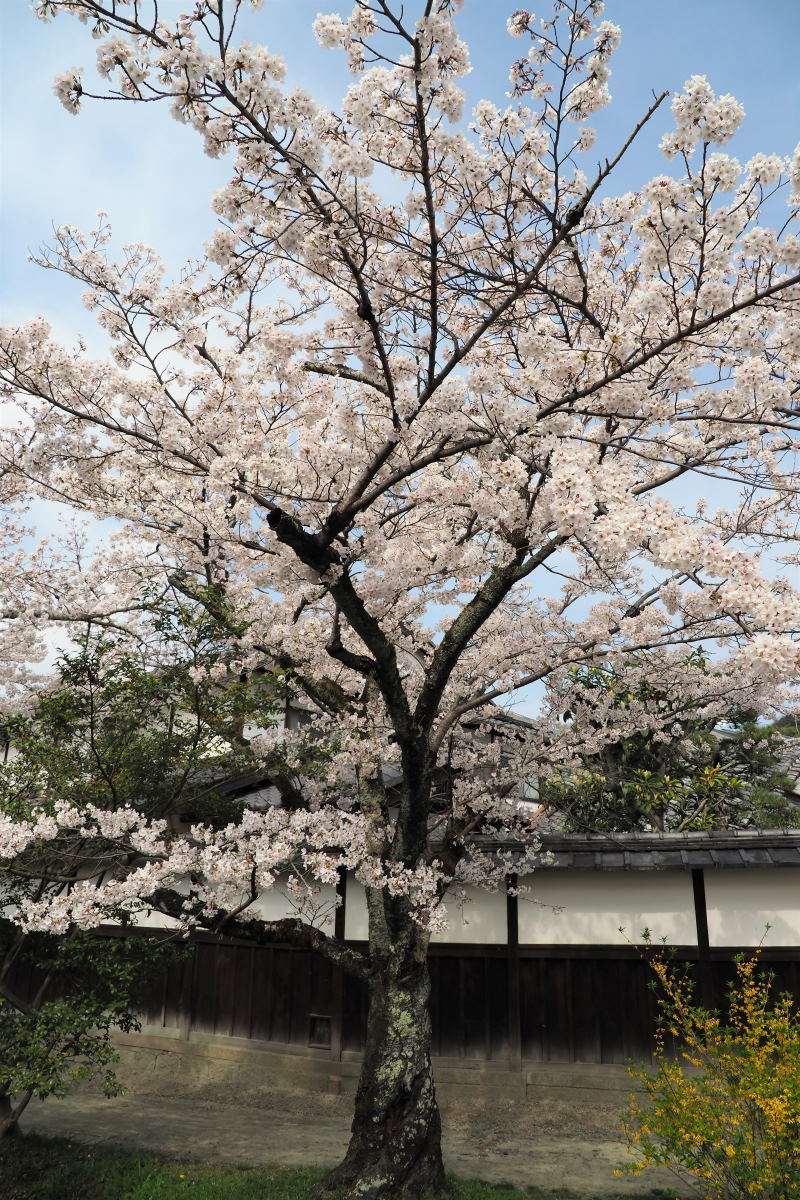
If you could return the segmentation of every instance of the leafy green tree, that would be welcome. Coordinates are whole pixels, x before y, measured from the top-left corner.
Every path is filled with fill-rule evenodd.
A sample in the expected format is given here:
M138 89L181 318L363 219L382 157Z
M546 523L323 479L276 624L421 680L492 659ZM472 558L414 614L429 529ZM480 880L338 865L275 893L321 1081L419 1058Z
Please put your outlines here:
M33 1097L62 1096L79 1080L99 1079L107 1096L117 1094L121 1089L113 1068L118 1056L109 1035L116 1029L126 1032L140 1027L135 1006L143 984L164 962L167 939L100 939L75 930L63 936L21 933L6 922L0 922L2 961L0 972L0 1138L16 1132L20 1116Z
M286 685L277 676L237 674L218 644L214 619L185 604L147 598L150 609L138 624L127 629L83 628L73 649L59 657L56 685L42 688L28 712L6 713L3 732L9 752L0 770L0 821L54 813L56 804L92 805L108 814L130 809L183 828L187 820L226 823L241 816L242 803L225 795L219 785L255 763L246 729L272 725ZM67 924L59 934L30 933L6 920L0 922L0 1135L15 1132L20 1115L33 1096L63 1095L78 1079L100 1078L106 1091L117 1091L111 1031L137 1028L136 1008L146 976L162 965L169 932L161 939L103 939ZM0 869L0 907L69 896L81 881L106 879L133 865L130 853L121 854L113 839L61 838L18 856Z
M687 697L677 697L649 678L641 679L642 656L638 656L636 683L632 688L625 669L581 668L573 672L573 681L584 694L581 719L593 725L601 744L595 753L583 755L579 764L544 778L540 791L542 801L551 812L560 814L568 831L692 830L783 826L797 821L797 812L786 797L792 781L780 770L781 729L759 724L758 713L735 704L720 714L709 715ZM641 711L641 728L637 733L602 744L603 714L610 706ZM696 651L689 659L698 673L708 669L704 656ZM576 719L572 712L566 712L564 720Z

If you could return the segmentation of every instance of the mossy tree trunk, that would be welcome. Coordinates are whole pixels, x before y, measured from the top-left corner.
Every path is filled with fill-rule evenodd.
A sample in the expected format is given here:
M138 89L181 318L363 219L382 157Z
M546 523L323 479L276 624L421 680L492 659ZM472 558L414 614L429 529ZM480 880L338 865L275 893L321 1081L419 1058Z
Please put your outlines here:
M367 1200L421 1200L422 1196L441 1197L448 1195L441 1153L441 1125L431 1068L430 978L427 962L427 935L420 931L407 930L411 937L398 939L389 955L383 955L370 984L366 1044L355 1104L351 1138L345 1159L322 1184L321 1195L339 1195Z

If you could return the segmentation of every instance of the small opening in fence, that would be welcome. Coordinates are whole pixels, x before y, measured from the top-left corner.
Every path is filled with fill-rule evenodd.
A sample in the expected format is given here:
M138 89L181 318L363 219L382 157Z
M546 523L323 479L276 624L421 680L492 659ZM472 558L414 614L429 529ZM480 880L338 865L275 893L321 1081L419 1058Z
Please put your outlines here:
M331 1049L331 1017L328 1015L310 1013L309 1016L309 1038L308 1043L310 1047L314 1047L327 1049Z

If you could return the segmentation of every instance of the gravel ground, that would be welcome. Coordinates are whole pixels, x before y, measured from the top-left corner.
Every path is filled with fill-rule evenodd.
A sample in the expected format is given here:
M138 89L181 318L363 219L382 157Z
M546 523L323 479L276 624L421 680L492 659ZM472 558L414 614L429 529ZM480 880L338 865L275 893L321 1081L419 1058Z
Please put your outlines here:
M334 1166L345 1150L352 1110L352 1098L284 1089L241 1099L237 1105L222 1097L128 1095L110 1100L87 1090L63 1099L31 1104L23 1117L22 1127L45 1135L64 1136L86 1141L109 1141L148 1149L167 1157L211 1163ZM676 1187L676 1179L671 1173L653 1168L638 1180L614 1177L613 1170L625 1159L625 1149L618 1139L618 1107L549 1101L540 1107L523 1101L503 1100L487 1102L442 1103L445 1163L455 1176L523 1186L572 1189L594 1195L663 1195L663 1189Z

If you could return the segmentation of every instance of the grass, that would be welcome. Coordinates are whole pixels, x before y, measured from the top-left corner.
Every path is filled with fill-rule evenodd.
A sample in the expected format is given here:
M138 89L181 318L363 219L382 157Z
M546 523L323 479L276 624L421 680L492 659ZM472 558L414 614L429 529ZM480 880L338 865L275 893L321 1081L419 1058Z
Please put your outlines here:
M219 1168L193 1163L182 1164L163 1160L150 1153L129 1150L106 1144L92 1145L28 1135L6 1140L0 1151L0 1197L4 1200L309 1200L314 1183L325 1174L320 1170L273 1168ZM521 1190L508 1186L496 1186L473 1181L454 1181L454 1196L459 1200L616 1200L609 1196L598 1197L561 1190L555 1192L533 1188ZM618 1200L637 1200L629 1196Z

